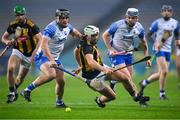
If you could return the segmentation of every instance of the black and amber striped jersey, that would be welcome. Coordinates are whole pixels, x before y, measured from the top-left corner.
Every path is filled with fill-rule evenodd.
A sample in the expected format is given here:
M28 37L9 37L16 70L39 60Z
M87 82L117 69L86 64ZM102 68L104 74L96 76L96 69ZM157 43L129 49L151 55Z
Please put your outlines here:
M80 52L80 59L82 66L82 77L83 77L87 79L92 79L96 77L101 71L90 68L87 62L87 60L85 56L87 54L92 54L93 56L93 58L98 64L103 65L100 55L99 51L96 45L93 45L87 42L86 40L82 40L79 45L78 48Z
M15 43L13 47L13 48L17 49L24 55L28 57L30 57L32 53L36 47L37 43L37 41L35 37L35 35L39 33L40 31L39 27L36 26L30 19L26 18L25 22L22 23L17 21L16 20L11 22L8 27L7 30L8 33L10 34L14 34L15 38Z

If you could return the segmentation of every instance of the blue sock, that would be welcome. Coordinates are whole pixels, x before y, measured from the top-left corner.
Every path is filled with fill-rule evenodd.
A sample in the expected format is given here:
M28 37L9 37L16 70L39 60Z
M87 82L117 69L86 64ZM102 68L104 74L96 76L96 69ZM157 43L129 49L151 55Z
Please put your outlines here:
M33 84L35 83L33 83L29 84L29 85L25 90L31 91L35 89L37 87Z

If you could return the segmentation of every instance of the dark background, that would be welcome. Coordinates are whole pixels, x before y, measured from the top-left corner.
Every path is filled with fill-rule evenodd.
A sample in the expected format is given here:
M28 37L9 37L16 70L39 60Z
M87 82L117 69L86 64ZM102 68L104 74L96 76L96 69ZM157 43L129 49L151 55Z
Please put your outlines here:
M99 27L102 34L110 25L111 23L115 21L123 18L127 8L132 7L139 9L140 14L140 18L139 20L144 27L147 32L150 25L152 21L160 17L160 10L163 4L167 4L172 5L173 9L174 9L174 13L173 17L178 20L180 20L180 0L0 0L0 37L5 32L9 23L14 18L13 13L13 9L16 4L20 4L26 7L27 15L30 18L40 27L41 31L43 31L44 27L50 22L54 19L54 13L57 8L65 8L71 11L71 18L70 23L81 32L84 27L89 24L92 24ZM73 50L79 41L73 39L73 38L69 37L68 41L66 43L64 51L60 58L65 67L70 68L75 68L77 65L73 56ZM11 50L8 51L4 56L0 58L0 76L6 73L7 62L10 54L11 54ZM102 40L101 35L100 36L100 40L98 46L101 48L102 56L104 63L109 64L109 60L107 58L106 53L107 51ZM0 51L5 47L0 41ZM141 72L140 68L136 70Z

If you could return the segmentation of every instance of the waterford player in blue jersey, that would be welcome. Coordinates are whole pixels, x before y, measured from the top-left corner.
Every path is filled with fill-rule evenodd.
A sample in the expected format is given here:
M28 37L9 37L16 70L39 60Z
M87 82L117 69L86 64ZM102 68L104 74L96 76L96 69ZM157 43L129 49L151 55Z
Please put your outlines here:
M103 34L103 39L107 48L108 48L109 52L108 54L109 56L112 67L123 67L132 63L133 59L133 54L132 52L128 52L124 54L117 54L119 53L128 50L134 46L134 41L140 39L142 46L144 46L144 55L147 56L148 54L148 48L147 43L145 39L145 32L143 27L138 21L139 16L139 12L138 9L134 8L128 8L128 9L126 12L125 19L120 20L113 23L111 25ZM116 72L119 76L131 79L132 73L132 66L126 68L125 69L119 70ZM114 88L115 83L112 81L110 86L113 88ZM150 65L151 61L147 61L146 63L149 67Z
M62 99L64 91L64 86L65 82L64 79L64 75L62 71L54 69L54 68L51 67L62 65L60 59L59 61L59 57L64 47L64 42L66 41L69 34L78 38L80 38L82 37L81 33L77 30L70 24L69 23L70 16L68 15L70 14L68 10L64 9L57 9L55 13L55 20L48 24L45 28L43 32L43 39L41 43L40 47L37 52L34 59L35 59L35 63L39 68L42 72L42 74L26 88L22 91L22 95L27 101L31 101L30 94L32 90L41 85L54 79L56 80L56 85L55 89L56 95L56 107L66 107Z
M167 98L165 92L165 83L166 77L168 73L168 70L170 62L170 56L171 54L173 37L175 37L175 39L178 46L179 42L179 26L178 21L172 18L173 11L172 6L168 5L163 5L161 11L161 13L162 17L156 20L151 24L149 34L148 32L148 36L155 34L153 49L157 57L156 61L157 63L157 72L153 74L145 80L141 81L140 83L142 94L144 89L149 83L150 83L154 81L159 80L160 94L160 99L164 100L165 99Z

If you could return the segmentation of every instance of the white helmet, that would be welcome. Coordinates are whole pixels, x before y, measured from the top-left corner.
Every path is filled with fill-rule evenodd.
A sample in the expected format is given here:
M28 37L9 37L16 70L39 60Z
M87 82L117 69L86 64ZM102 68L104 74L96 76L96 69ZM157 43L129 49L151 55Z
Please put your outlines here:
M128 8L126 12L126 16L139 16L139 12L138 9L134 8Z
M89 25L85 27L84 30L84 34L90 37L91 37L91 35L99 34L99 28L92 25Z

